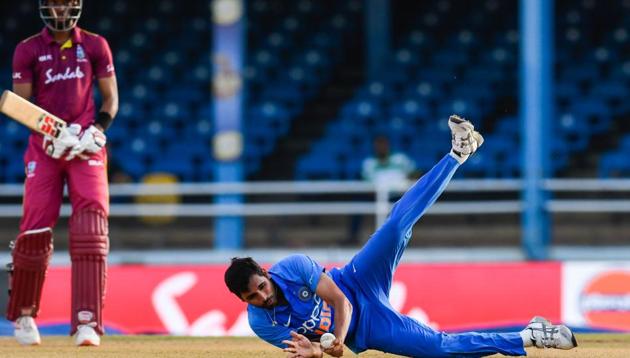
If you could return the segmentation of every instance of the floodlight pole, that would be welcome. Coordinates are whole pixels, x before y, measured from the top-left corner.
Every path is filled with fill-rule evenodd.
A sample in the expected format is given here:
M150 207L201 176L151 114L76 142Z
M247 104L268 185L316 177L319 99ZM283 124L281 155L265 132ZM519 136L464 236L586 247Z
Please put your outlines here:
M520 0L521 63L520 84L520 114L522 126L522 163L524 186L522 194L524 209L522 216L522 244L527 257L534 260L543 260L549 258L550 232L549 214L546 209L547 193L542 186L543 180L549 177L550 143L550 132L554 119L553 90L553 47L554 43L553 16L554 1L544 0Z
M213 151L212 155L215 162L213 167L214 175L212 179L216 182L241 182L243 178L243 162L244 145L242 125L243 112L244 82L242 76L244 51L246 47L245 26L245 3L241 0L213 0L211 4L213 35L211 64L212 68L212 86L214 121ZM214 220L214 248L227 250L234 249L241 249L243 245L243 218L239 216L220 216ZM238 204L243 202L241 194L215 195L215 203L222 204Z

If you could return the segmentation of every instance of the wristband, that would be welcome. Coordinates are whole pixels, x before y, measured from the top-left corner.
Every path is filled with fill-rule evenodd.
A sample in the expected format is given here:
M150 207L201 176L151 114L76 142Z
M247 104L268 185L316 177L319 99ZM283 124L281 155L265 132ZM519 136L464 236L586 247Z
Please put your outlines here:
M113 121L113 117L107 112L102 111L100 112L99 112L95 121L95 124L99 124L103 129L103 131L107 130Z

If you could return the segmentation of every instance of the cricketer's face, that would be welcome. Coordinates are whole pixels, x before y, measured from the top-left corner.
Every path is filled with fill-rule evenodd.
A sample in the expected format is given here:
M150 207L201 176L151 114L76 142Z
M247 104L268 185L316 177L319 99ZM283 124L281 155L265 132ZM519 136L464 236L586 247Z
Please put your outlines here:
M39 7L40 17L51 31L69 31L76 25L80 17L82 8L82 0L39 0Z
M266 308L271 308L277 304L277 300L275 287L273 283L266 274L263 276L256 274L252 275L250 278L247 291L241 293L242 300L254 306Z

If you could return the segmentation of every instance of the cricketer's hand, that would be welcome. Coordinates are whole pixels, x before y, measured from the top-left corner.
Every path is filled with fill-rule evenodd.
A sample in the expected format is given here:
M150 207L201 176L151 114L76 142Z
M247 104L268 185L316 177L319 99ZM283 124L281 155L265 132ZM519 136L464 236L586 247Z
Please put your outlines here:
M84 131L80 138L78 145L74 146L71 151L66 160L71 160L76 156L84 152L92 153L96 153L100 151L105 145L107 140L105 134L93 125L92 125Z
M324 352L334 357L339 357L343 356L344 346L339 339L340 338L335 338L331 347L327 349L324 349Z
M285 340L281 342L288 346L282 350L287 354L287 358L302 358L319 357L321 354L321 350L316 352L315 348L308 338L303 335L297 333L293 331L290 332L292 339L290 340Z
M43 147L44 151L50 156L55 159L59 159L64 155L67 150L73 148L79 144L79 140L78 135L80 132L81 128L79 124L72 124L62 129L59 136L55 138L48 136L44 136Z

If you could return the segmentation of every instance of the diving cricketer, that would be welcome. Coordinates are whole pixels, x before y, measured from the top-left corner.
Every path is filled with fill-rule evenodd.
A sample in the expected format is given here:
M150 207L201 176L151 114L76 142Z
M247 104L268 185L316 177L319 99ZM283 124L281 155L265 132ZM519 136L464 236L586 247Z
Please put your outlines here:
M389 217L347 265L326 272L322 266L306 255L294 255L282 260L268 270L262 269L252 258L234 258L225 275L225 282L230 291L248 304L249 325L261 339L283 349L289 358L323 357L323 352L336 357L342 356L344 344L356 353L371 349L399 355L417 357L479 357L498 353L513 356L526 355L525 347L531 346L564 349L570 349L577 346L576 338L567 326L555 325L541 317L534 317L523 331L508 333L491 333L471 332L455 334L440 332L394 310L388 301L394 272L412 235L412 227L441 194L459 166L482 145L483 139L470 122L452 115L448 122L452 135L452 150L409 189L393 207ZM329 331L337 337L329 348L324 348L319 342L320 337Z

